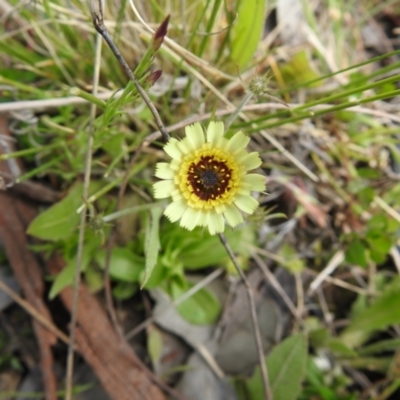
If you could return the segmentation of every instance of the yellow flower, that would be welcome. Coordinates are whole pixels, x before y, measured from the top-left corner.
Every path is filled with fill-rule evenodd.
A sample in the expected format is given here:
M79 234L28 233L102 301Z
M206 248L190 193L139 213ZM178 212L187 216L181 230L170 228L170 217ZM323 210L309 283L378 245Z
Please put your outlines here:
M164 213L171 222L180 221L180 226L192 231L197 226L207 227L211 235L224 231L226 221L230 226L234 227L243 222L241 211L251 215L259 204L251 195L251 191L264 192L266 179L263 175L247 172L261 166L261 160L257 152L248 153L245 149L250 139L239 131L229 139L224 137L224 126L222 122L210 122L205 136L203 129L200 124L196 123L185 128L186 136L182 141L171 138L163 149L172 159L170 163L157 163L155 176L163 180L154 184L154 197L158 199L172 197L172 203L167 206Z

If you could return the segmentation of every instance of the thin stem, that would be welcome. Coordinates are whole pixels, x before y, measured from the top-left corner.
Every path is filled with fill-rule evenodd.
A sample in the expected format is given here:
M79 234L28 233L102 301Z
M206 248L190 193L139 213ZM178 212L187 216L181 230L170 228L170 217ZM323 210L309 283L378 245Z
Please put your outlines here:
M137 78L118 49L110 35L104 23L103 16L103 6L101 0L97 0L98 6L95 5L95 0L92 0L90 4L93 23L96 29L104 39L125 71L128 76L133 82L136 88L151 112L165 142L168 142L170 137L162 122L157 110L146 92L140 84Z
M234 254L225 236L221 233L218 235L222 244L225 248L227 252L243 282L246 288L249 300L251 314L253 326L258 354L264 390L264 395L266 400L273 400L271 388L269 382L267 367L264 358L264 354L260 330L256 311L256 307L254 298L253 291L250 284L245 275L240 267Z
M65 400L72 400L73 374L75 336L80 284L84 244L84 240L86 224L86 205L81 212L76 267L74 278L73 295L73 299L71 311L70 336L67 359L66 378L66 385ZM85 167L83 191L82 195L84 199L88 199L91 174L92 156L94 129L94 122L96 115L96 104L92 103L90 111L90 120L89 133L87 138ZM98 83L100 71L101 47L102 43L100 35L96 35L96 56L93 83L93 95L96 96L98 88Z
M253 96L253 94L251 91L247 93L246 94L239 105L238 105L236 109L229 117L225 122L225 130L227 131L232 123L237 118L239 114L246 105L250 100Z
M10 298L18 304L37 321L40 323L57 337L65 343L68 343L69 341L68 337L49 320L27 301L25 300L17 293L4 282L5 281L0 280L0 290L7 294Z

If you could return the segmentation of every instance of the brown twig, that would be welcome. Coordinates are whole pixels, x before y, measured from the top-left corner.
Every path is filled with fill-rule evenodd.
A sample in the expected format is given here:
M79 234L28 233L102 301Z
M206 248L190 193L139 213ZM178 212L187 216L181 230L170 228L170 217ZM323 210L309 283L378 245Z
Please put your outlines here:
M252 320L256 344L257 347L263 385L265 398L267 400L273 400L272 392L270 386L267 368L264 358L264 354L260 330L258 320L256 309L255 301L252 288L250 284L245 275L240 267L234 254L224 234L221 233L218 235L222 244L226 250L245 286L248 295Z
M263 273L266 279L281 297L283 301L291 312L298 322L302 323L301 315L299 315L295 306L279 282L274 275L269 269L267 265L261 258L256 251L252 251L252 256L255 261Z
M115 224L112 228L106 244L106 254L104 274L104 280L103 278L106 301L106 305L107 311L110 317L113 324L114 329L119 335L122 340L124 336L122 329L118 321L117 315L114 306L112 297L110 277L109 273L110 269L112 251L114 246L117 232L117 228Z
M93 23L97 31L104 39L121 65L128 76L133 82L136 88L151 112L165 142L167 142L170 137L162 122L158 112L145 90L143 88L117 47L111 37L104 23L103 14L103 8L101 0L92 0L90 4Z
M66 335L53 324L52 321L47 318L39 311L27 301L25 300L17 293L4 282L0 280L0 289L5 293L14 301L18 304L37 321L46 328L50 331L62 341L68 345L69 339L67 335Z

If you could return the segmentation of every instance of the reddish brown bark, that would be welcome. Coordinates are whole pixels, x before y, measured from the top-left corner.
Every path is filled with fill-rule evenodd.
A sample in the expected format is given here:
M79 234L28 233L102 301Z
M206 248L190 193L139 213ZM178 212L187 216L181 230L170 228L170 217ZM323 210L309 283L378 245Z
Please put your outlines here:
M17 204L23 208L19 200L15 199L9 194L0 192L0 236L4 246L8 260L19 283L26 299L37 311L50 320L51 316L43 300L44 286L42 278L43 274L37 261L32 253L28 248L29 244L25 234L25 229L18 209ZM36 321L33 321L33 327L39 344L41 368L43 375L44 386L46 395L46 400L56 400L56 380L53 370L53 358L51 350L51 346L57 342L55 336Z
M51 320L51 316L43 300L44 286L41 268L36 258L29 248L29 243L25 231L27 221L31 220L35 211L21 200L15 197L9 192L0 191L0 237L3 243L7 257L27 301L39 312L48 319ZM55 336L34 319L33 324L34 331L39 345L41 369L42 370L45 393L46 400L56 400L56 378L53 371L53 358L51 346L55 344L57 340ZM0 116L0 133L6 137L9 133L6 119ZM0 172L10 173L7 162L0 162ZM0 154L5 152L4 148L0 147Z
M79 301L77 315L76 341L79 349L88 363L93 369L104 387L114 400L162 400L166 398L156 385L152 383L131 347L116 333L104 311L95 297L91 295L86 286L81 285L79 295ZM65 307L70 311L72 306L73 288L65 288L60 295ZM49 271L53 274L57 274L63 266L62 258L54 256L48 262Z

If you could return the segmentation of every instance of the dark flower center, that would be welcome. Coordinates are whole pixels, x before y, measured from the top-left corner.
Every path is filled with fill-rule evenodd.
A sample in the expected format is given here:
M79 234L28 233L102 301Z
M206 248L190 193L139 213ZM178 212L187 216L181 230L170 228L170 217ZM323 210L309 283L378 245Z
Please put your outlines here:
M189 182L192 187L194 193L202 200L216 199L230 189L230 186L232 170L228 168L226 162L217 160L212 156L202 156L199 162L191 164L189 168L188 179Z
M216 184L218 183L218 175L216 171L210 170L204 170L199 173L199 178L201 182L202 182L204 187L208 188L212 187Z

